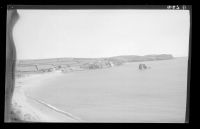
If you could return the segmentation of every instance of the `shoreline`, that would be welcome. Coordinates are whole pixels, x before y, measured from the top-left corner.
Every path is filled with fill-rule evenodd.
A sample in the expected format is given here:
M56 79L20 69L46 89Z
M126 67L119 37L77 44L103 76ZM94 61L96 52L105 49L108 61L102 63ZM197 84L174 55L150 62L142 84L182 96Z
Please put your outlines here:
M21 78L23 83L20 84L20 80L18 86L16 84L17 88L14 89L18 89L18 94L20 92L20 90L23 90L23 92L21 94L22 97L20 98L20 101L18 102L23 101L22 104L21 104L23 107L24 105L28 104L29 107L26 107L22 111L26 113L26 109L31 109L29 111L33 118L35 116L35 119L37 119L34 122L86 122L86 121L91 121L88 118L89 118L93 120L95 116L94 114L96 114L96 115L101 115L106 112L104 111L101 114L99 111L101 111L99 107L98 112L94 110L94 111L92 112L92 110L86 110L84 111L84 108L80 110L80 111L84 111L82 114L79 112L78 113L74 111L79 111L79 110L73 109L72 111L71 108L69 105L66 106L69 106L70 108L65 108L72 113L76 114L77 116L80 116L85 119L86 121L78 119L73 119L74 118L71 114L65 111L62 111L53 106L54 104L58 104L53 102L53 103L50 104L53 104L53 105L50 105L48 103L46 103L43 101L43 97L40 97L36 95L35 97L34 94L32 95L32 93L34 93L34 87L36 91L40 92L41 95L43 95L44 92L46 93L46 89L49 87L49 90L52 92L46 95L46 100L44 96L44 99L46 102L51 102L51 101L48 101L48 99L52 95L52 93L61 93L57 91L57 88L55 87L55 85L60 85L60 83L59 82L57 82L53 85L53 88L51 88L49 87L51 85L52 81L50 81L51 83L48 83L48 81L53 79L54 80L55 77L57 79L66 73L59 73L59 72L45 73L46 74L34 75L30 77ZM181 80L179 79L174 82L177 82L177 85L181 85L175 88L171 87L169 90L167 87L165 91L160 89L163 93L166 93L166 92L170 94L166 96L166 95L161 96L160 100L156 98L154 98L156 96L160 94L157 94L157 92L152 92L153 94L152 94L153 96L150 96L151 101L147 98L145 96L138 96L137 99L144 100L145 102L151 102L152 101L152 103L149 103L152 106L152 108L146 108L141 114L136 113L142 111L139 106L142 105L143 103L140 103L140 101L137 102L137 100L136 99L133 100L135 101L136 105L134 105L135 109L130 109L132 111L131 113L134 113L135 112L136 114L133 114L137 116L140 117L140 115L148 115L148 112L146 112L147 114L144 114L144 112L145 110L153 111L153 112L150 112L150 116L152 113L155 113L154 116L155 118L160 116L162 118L161 120L151 120L151 119L147 119L146 117L143 117L139 122L142 122L142 121L147 119L149 122L154 122L155 121L159 123L159 122L166 122L166 120L169 121L170 123L176 122L177 121L178 123L182 123L182 120L183 118L180 117L183 116L183 113L182 112L184 112L184 109L180 106L183 105L184 102L184 99L183 98L185 94L181 94L186 91L183 91L185 89L181 88L182 83L181 83L183 80ZM162 64L166 62L159 62L159 63L151 64L151 62L148 64L153 66L153 69L149 71L155 71L156 72L160 71L162 69L166 68ZM171 61L168 61L168 63L170 67L166 67L171 70L168 70L168 71L171 71L174 70L174 68L179 68L178 71L174 75L182 75L183 73L180 70L183 71L180 69L179 65L175 64L172 65L172 62ZM117 67L114 67L114 68L117 68L117 70L116 73L119 73L120 69L123 69L124 72L124 70L127 71L127 70L130 71L130 70L135 73L134 71L137 71L138 70L138 62L136 63L133 66L131 65L129 66L129 65L126 65L132 69L127 69L127 68L123 69L123 67L120 68L119 70ZM71 103L75 103L76 100L73 101L71 98L70 94L71 94L71 91L70 90L68 90L68 93L69 93L68 97L67 96L65 100L66 102L70 103L71 100ZM115 111L112 110L108 111L111 107L108 108L107 113L106 115L108 115L110 113L113 114L114 113L114 116L117 118L121 119L121 116L117 115L117 113L115 113ZM175 92L180 93L176 98L173 98L173 100L171 98L167 97L169 95L175 95ZM143 90L140 90L136 87L136 90L141 91L141 94L148 93L148 91L146 90L144 92ZM147 80L147 77L150 77L151 72L145 72L146 73L144 77L146 77ZM138 78L138 76L136 74L132 74L132 73L130 75ZM113 105L113 108L114 110L118 110L118 108L115 107L115 105ZM163 112L161 114L159 114L159 111L163 111L163 110L167 112ZM85 117L83 113L86 113L89 117ZM136 118L133 117L133 118L130 119L133 119L134 121L137 122ZM171 82L171 80L168 80L168 82L169 84L172 84ZM173 112L176 113L177 115L173 116ZM142 86L147 86L146 88L149 88L147 85L142 85ZM56 100L62 100L63 97ZM101 98L103 97L100 95L101 97L100 97L97 95L97 99L98 97ZM122 104L123 104L123 102L126 104L126 102L125 101L122 101ZM93 72L92 72L93 70L91 70L91 72L88 72L92 74ZM69 89L71 85L68 83ZM158 83L157 85L162 85L161 83ZM127 91L125 89L126 93L129 93L129 91ZM22 100L21 98L23 98L24 96L25 100ZM159 110L158 110L157 106L159 106L160 107ZM101 117L98 118L97 121L101 119ZM167 71L163 72L168 74L168 72ZM163 77L168 77L164 74ZM29 95L32 96L32 98L28 97ZM114 103L115 102L115 99L112 99ZM127 113L127 116L129 116L130 118L129 113ZM183 60L177 60L179 62ZM142 75L142 73L141 74L139 73L139 76ZM71 77L74 78L74 74ZM153 77L151 79L157 79ZM119 99L116 102L118 104ZM81 108L79 107L79 105L75 107ZM82 72L82 71L77 71L77 72ZM165 78L163 78L164 80L167 80ZM38 90L37 88L42 88ZM180 89L181 88L181 92L178 89ZM125 94L125 97L128 96ZM127 99L127 102L130 101ZM179 113L181 116L178 116ZM164 117L165 114L167 117ZM181 65L181 69L183 65ZM127 75L125 73L123 75ZM90 87L86 87L86 89ZM154 89L158 87L154 87ZM108 92L106 92L106 96ZM165 101L165 100L169 100L169 101ZM63 101L61 101L61 105ZM171 102L169 104L166 103ZM166 107L170 107L170 108L166 108ZM134 111L139 110L137 112ZM103 120L105 119L102 117ZM185 64L184 66L186 68ZM157 76L159 73L157 73ZM41 87L41 86L44 86L44 87ZM79 101L79 104L81 101ZM180 102L177 104L177 102ZM128 106L127 108L129 110ZM126 111L125 111L125 114L126 114ZM112 116L112 115L109 115L109 116ZM118 119L116 119L116 122ZM96 122L96 121L93 121L93 122ZM154 90L151 88L150 89ZM129 105L129 103L127 103Z
M59 73L49 73L47 74L35 75L31 75L26 77L18 78L15 81L15 88L13 96L12 103L13 112L16 113L19 118L24 121L31 122L78 122L83 121L80 119L75 117L69 113L62 111L40 100L35 99L30 96L27 95L27 91L28 93L31 89L32 88L39 88L41 85L42 81L53 76L58 76L61 74ZM40 78L40 79L38 82L37 79Z

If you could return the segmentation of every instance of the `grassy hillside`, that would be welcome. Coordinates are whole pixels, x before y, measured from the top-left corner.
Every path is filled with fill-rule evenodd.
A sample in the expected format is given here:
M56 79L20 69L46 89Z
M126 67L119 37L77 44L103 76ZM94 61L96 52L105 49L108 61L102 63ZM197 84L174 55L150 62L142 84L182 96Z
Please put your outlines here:
M57 58L47 59L27 60L18 60L16 64L16 76L19 77L25 74L42 73L55 71L68 72L82 70L94 69L107 68L114 66L118 66L124 64L122 63L132 62L149 61L160 60L164 60L173 59L173 56L171 55L166 54L162 54L160 55L147 55L143 56L131 55L127 55L119 56L104 58Z

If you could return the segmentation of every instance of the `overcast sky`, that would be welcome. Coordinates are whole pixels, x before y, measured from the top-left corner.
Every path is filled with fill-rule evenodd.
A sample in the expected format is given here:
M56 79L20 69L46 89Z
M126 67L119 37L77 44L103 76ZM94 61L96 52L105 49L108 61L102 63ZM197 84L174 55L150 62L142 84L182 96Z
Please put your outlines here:
M135 55L158 54L171 54L177 57L184 56L188 56L189 36L189 29L190 25L189 20L189 10L18 10L20 17L14 28L13 34L17 52L17 59L41 59L46 58L69 57L87 57L91 58L96 57L106 57L122 55Z

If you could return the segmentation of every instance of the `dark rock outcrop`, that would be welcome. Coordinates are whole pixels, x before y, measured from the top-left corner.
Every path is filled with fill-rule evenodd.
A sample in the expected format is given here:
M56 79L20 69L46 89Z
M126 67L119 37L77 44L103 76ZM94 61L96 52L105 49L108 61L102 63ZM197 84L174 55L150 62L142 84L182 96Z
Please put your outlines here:
M144 64L139 64L139 68L140 70L147 69L147 66Z

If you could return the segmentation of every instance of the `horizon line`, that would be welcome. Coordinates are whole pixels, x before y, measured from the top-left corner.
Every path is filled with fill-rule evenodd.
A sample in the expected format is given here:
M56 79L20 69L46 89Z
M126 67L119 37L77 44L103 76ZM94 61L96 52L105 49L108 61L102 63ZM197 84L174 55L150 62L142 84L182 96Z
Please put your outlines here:
M172 55L173 58L187 57L189 56L174 56L171 54L148 54L146 55L119 55L115 56L101 57L57 57L49 58L51 57L47 58L36 58L22 59L15 59L18 60L38 60L53 59L60 59L64 58L62 59L66 58L70 59L70 58L74 59L73 58L77 59L75 58L88 59L94 59L109 58L115 57L126 56L141 56L156 55Z

